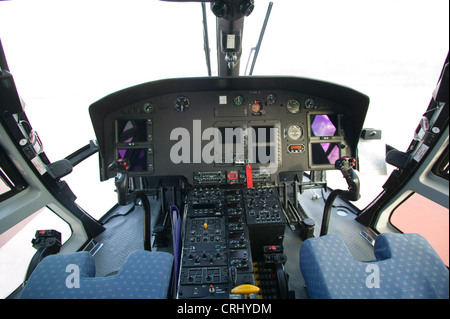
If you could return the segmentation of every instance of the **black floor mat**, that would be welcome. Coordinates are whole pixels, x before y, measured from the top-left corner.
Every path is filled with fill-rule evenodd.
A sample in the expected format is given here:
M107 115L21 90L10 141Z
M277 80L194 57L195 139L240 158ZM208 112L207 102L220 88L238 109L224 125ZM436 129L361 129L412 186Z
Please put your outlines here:
M96 265L96 276L100 277L105 276L118 271L125 260L130 253L135 250L140 250L144 249L143 222L143 206L131 204L126 206L119 206L106 217L104 225L105 231L95 238L95 241L103 244L102 248L95 254L94 258ZM152 213L152 224L153 226L159 211L160 203L161 202L149 196Z

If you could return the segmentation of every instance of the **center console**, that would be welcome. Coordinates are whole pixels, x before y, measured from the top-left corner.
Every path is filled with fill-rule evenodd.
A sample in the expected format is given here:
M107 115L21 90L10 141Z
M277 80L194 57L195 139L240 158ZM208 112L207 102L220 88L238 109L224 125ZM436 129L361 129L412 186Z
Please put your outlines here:
M282 251L282 244L286 222L284 215L282 211L277 189L273 187L259 187L244 189L196 188L190 191L184 218L184 230L178 292L178 298L242 298L230 292L234 287L244 284L249 284L261 286L261 280L265 281L264 274L271 272L270 265L286 262L286 258ZM270 291L262 292L277 295L277 290L274 278L270 277L273 283Z

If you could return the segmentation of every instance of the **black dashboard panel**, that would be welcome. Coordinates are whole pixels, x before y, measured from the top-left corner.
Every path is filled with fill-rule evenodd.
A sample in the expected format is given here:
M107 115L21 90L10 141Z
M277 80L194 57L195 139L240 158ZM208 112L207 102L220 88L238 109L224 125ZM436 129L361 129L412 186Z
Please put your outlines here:
M116 92L92 104L89 109L100 150L100 180L107 180L117 174L107 166L116 161L125 160L129 163L129 176L184 176L191 185L213 185L246 183L250 172L254 183L275 182L279 172L333 169L335 159L344 156L356 157L356 148L369 103L368 97L352 89L321 81L292 77L219 77L171 79L146 83Z

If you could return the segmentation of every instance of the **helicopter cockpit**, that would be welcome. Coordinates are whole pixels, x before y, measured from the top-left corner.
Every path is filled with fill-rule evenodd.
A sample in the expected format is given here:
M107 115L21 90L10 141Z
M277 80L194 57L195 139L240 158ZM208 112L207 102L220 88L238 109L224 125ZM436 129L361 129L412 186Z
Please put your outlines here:
M235 286L239 284L254 284L252 263L264 259L264 250L281 246L287 221L282 211L280 196L289 179L303 171L334 169L337 159L356 157L356 146L362 127L369 101L365 95L350 89L333 84L308 79L284 77L263 77L211 78L163 80L144 84L114 93L91 105L90 112L101 155L100 168L102 180L115 177L119 204L126 205L133 201L133 192L142 192L168 178L179 179L181 197L187 196L183 230L180 286L183 297L207 294L213 289L219 298L229 293L229 266L236 272ZM200 290L206 284L221 284L217 287ZM209 277L206 270L213 266L215 275ZM301 218L295 217L289 223L300 223ZM194 272L206 274L197 277ZM302 185L302 177L296 181Z
M421 137L412 143L407 153L382 149L382 161L387 162L399 169L386 183L376 199L362 211L351 203L360 199L360 155L358 149L361 139L380 138L377 130L364 131L364 126L369 107L369 96L354 89L330 82L295 76L252 76L253 71L272 7L269 3L257 46L252 48L253 62L248 75L240 75L244 19L253 12L254 0L190 1L202 2L205 56L209 77L168 78L130 86L105 96L88 106L95 141L57 162L50 162L41 150L37 153L22 133L26 117L21 105L13 107L3 114L23 152L40 175L36 179L50 190L48 197L58 199L67 209L67 215L81 224L76 231L82 235L76 248L66 246L63 255L54 250L50 259L37 253L30 264L24 283L12 296L26 298L71 298L121 298L113 288L104 289L103 284L119 285L123 298L202 299L258 299L345 298L354 296L339 285L326 283L328 267L322 270L323 260L330 258L337 266L342 260L363 290L364 297L377 298L376 282L367 282L367 260L387 264L396 258L383 251L402 236L391 239L371 229L381 212L381 204L386 205L420 166L422 158L437 144L448 146L448 141L441 141L448 132L448 92L443 89L448 80L448 57L441 76L444 85L439 84L422 122L435 125L421 126L415 131ZM98 152L100 181L113 181L118 202L99 219L92 218L75 203L76 197L60 179L71 173L74 166ZM82 264L82 284L99 281L101 288L94 289L67 284L67 269L59 268L59 278L42 288L36 278L55 264ZM212 76L205 2L209 3L216 20L217 76ZM439 264L441 272L436 275L446 286L430 289L429 297L448 298L448 268ZM342 176L347 184L344 190L328 187L326 174L329 170ZM123 279L126 267L136 268L137 278ZM403 298L405 294L390 291L388 286L386 298ZM40 238L59 233L53 230L35 234ZM10 75L3 62L3 77L9 81ZM340 220L330 223L331 211ZM420 250L406 245L413 255ZM338 235L327 236L329 227ZM94 260L98 271L92 271ZM341 243L337 236L346 237Z

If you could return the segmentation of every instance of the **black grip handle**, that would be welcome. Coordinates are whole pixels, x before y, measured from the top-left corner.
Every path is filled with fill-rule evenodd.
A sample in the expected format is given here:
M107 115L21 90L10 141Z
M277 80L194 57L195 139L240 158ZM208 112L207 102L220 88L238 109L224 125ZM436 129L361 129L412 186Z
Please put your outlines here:
M348 185L348 190L333 190L327 199L325 204L321 227L320 236L325 236L328 232L328 227L331 214L331 210L333 202L338 195L348 200L355 201L360 198L360 181L357 172L353 168L356 163L356 159L344 157L339 159L335 163L335 168L340 170L345 178Z
M344 157L339 159L335 162L335 168L340 170L347 183L348 187L348 191L339 195L344 197L348 200L355 201L360 198L360 181L357 172L353 168L356 164L356 160L353 158Z
M115 179L115 183L118 199L118 204L121 205L126 205L130 204L129 191L129 185L128 174L126 173L118 173Z

